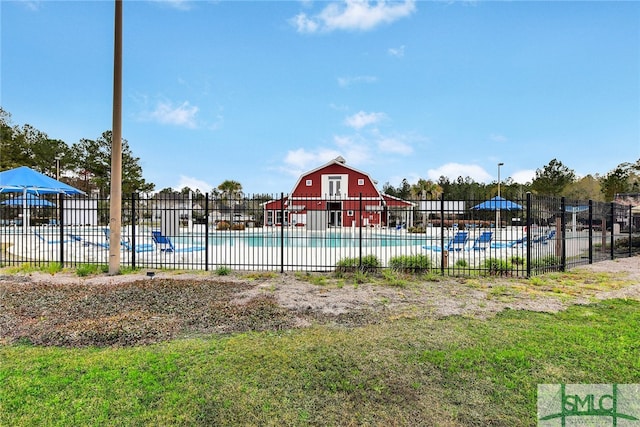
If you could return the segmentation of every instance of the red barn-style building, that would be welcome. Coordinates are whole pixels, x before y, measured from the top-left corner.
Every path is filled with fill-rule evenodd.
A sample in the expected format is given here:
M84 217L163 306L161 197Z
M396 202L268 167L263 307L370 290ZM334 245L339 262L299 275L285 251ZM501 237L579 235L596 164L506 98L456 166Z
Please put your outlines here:
M320 230L329 227L357 227L361 226L378 227L388 226L391 222L405 226L412 226L414 204L379 192L373 180L365 173L348 166L341 156L324 165L303 174L296 183L291 193L280 200L272 200L264 204L264 226L294 225L306 227L313 230Z

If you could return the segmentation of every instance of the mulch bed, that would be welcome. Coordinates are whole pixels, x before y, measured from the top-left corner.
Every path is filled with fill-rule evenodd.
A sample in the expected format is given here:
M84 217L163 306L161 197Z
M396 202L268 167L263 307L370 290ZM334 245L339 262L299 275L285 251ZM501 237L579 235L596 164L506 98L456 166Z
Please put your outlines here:
M242 303L234 302L235 296L255 285L214 280L191 281L164 279L142 280L126 283L101 285L89 284L75 284L31 283L27 280L18 280L14 277L0 277L0 343L6 344L19 342L37 345L73 347L98 346L126 346L155 343L183 336L213 333L227 333L248 331L277 330L295 326L300 315L279 306L272 297L263 295Z

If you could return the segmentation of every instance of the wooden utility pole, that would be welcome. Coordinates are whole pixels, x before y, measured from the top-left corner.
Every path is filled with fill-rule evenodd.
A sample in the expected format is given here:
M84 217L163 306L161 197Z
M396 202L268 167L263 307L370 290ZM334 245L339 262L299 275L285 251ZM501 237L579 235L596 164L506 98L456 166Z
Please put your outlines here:
M114 60L113 108L111 171L110 196L110 219L109 226L110 230L109 261L109 275L119 274L121 257L120 248L121 237L122 179L122 58L122 0L115 0Z

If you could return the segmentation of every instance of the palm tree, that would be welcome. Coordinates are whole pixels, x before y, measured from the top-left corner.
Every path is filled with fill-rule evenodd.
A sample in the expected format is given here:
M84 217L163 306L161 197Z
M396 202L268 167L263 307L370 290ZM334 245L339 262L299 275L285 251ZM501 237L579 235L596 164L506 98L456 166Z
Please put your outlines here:
M441 195L443 191L441 186L434 182L430 180L425 180L420 178L417 183L411 186L411 193L414 200L421 199L419 200L433 199L437 199ZM422 222L423 226L426 226L426 212L422 209Z
M229 224L233 224L233 214L234 200L236 204L238 199L242 196L242 186L239 182L232 180L226 180L217 187L219 191L222 198L228 198L229 200L230 213Z

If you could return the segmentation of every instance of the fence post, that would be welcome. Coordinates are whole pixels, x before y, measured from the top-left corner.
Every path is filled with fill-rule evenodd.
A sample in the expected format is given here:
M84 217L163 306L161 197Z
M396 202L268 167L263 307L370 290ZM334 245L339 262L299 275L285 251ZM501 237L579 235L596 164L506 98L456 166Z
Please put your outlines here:
M205 225L205 271L209 271L209 256L208 258L209 250L209 200L208 193L205 193L205 211L204 215Z
M529 278L531 277L531 255L532 251L531 236L531 232L532 220L531 216L532 206L532 197L531 192L526 192L526 213L525 224L527 233L526 238L527 245L525 243L526 259L526 277Z
M615 217L615 203L611 201L610 208L611 232L610 237L610 259L613 260L614 258L614 248L615 238L614 233L615 229L614 225Z
M588 240L589 238L588 247L588 254L589 264L593 264L593 200L589 200L588 204L589 208L588 215Z
M284 273L284 228L285 224L284 211L284 194L285 193L281 192L281 199L280 197L281 205L281 231L280 248L281 262L280 269L280 273Z
M440 213L440 247L442 248L441 267L441 273L444 277L445 269L445 261L448 266L448 259L444 253L445 249L444 244L444 205L445 197L444 192L441 196Z
M561 217L560 221L561 235L561 252L560 257L561 257L560 261L561 263L560 268L562 272L566 270L566 236L566 200L564 196L561 199Z
M632 257L632 206L630 205L628 206L629 210L628 215L629 220L628 225L628 257Z
M131 265L132 269L136 269L136 225L135 227L136 221L136 215L135 202L136 200L135 193L131 193L131 214L130 218L131 224L131 253L132 251L131 257L132 261Z
M64 198L64 193L59 193L58 201L59 211L59 217L60 219L58 224L59 228L60 253L59 255L60 261L61 266L64 266L64 249L65 243L63 225L63 218L64 202L63 204Z
M362 224L363 220L362 203L362 194L360 191L359 196L359 219L360 217L359 224L359 269L362 270Z

